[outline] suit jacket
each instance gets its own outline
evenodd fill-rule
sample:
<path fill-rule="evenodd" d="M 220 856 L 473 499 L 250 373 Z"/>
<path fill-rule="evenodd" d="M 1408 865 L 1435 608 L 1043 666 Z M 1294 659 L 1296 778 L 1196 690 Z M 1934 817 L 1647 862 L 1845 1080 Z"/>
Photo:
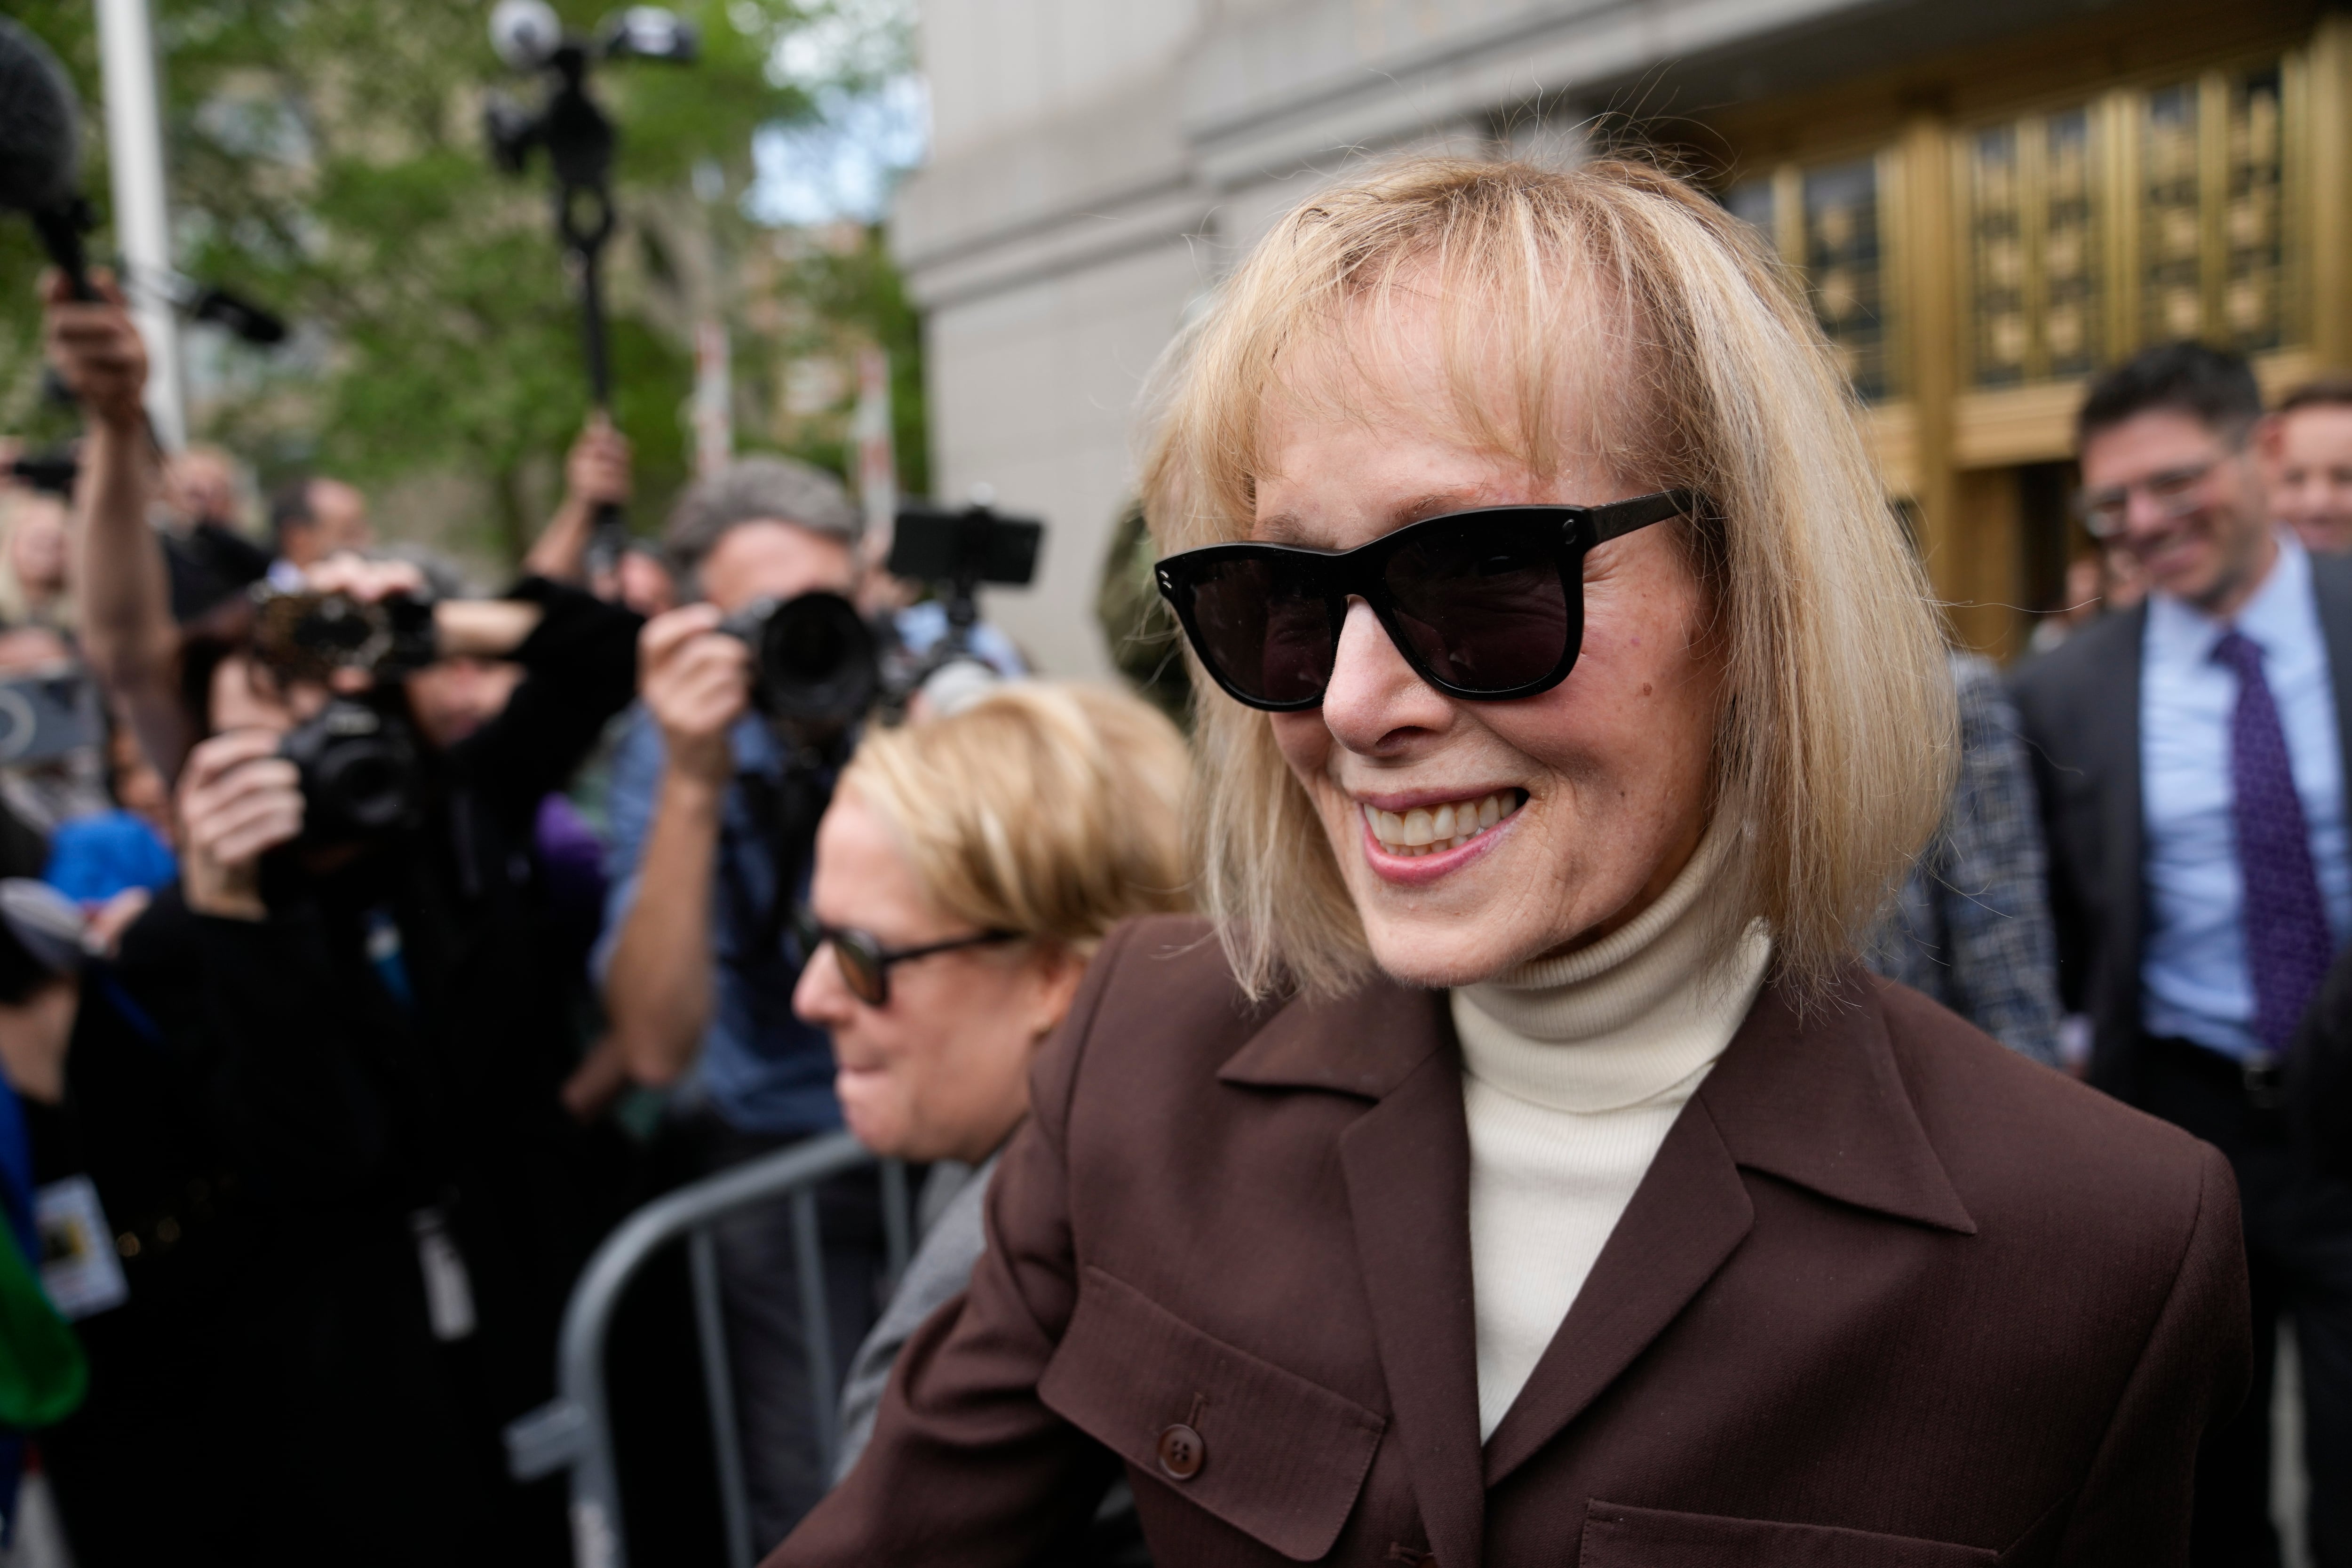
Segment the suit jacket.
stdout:
<path fill-rule="evenodd" d="M 2299 1153 L 2309 1169 L 2341 1182 L 2352 1182 L 2352 946 L 2346 947 L 2332 966 L 2288 1051 L 2289 1105 Z"/>
<path fill-rule="evenodd" d="M 2098 621 L 2016 672 L 2011 687 L 2033 765 L 2049 849 L 2050 902 L 2058 934 L 2061 992 L 2069 1010 L 2088 1014 L 2094 1028 L 2091 1081 L 2128 1100 L 2136 1097 L 2141 1030 L 2141 956 L 2147 911 L 2140 732 L 2142 654 L 2147 616 L 2145 605 Z M 2311 556 L 2314 586 L 2329 659 L 2347 800 L 2352 800 L 2352 557 Z"/>
<path fill-rule="evenodd" d="M 2182 1133 L 2012 1054 L 1919 994 L 1856 971 L 1802 1015 L 1770 984 L 1664 1142 L 1549 1348 L 1489 1442 L 1479 1442 L 1467 1214 L 1468 1155 L 1458 1052 L 1443 995 L 1375 982 L 1342 1001 L 1245 1007 L 1205 926 L 1160 917 L 1115 933 L 1034 1074 L 1033 1116 L 1008 1145 L 989 1197 L 989 1245 L 968 1290 L 908 1343 L 863 1461 L 770 1560 L 770 1567 L 1046 1562 L 1120 1464 L 1161 1567 L 1316 1561 L 1366 1564 L 1910 1564 L 2182 1563 L 2198 1437 L 2236 1406 L 2248 1377 L 2248 1313 L 2235 1189 L 2221 1157 Z"/>

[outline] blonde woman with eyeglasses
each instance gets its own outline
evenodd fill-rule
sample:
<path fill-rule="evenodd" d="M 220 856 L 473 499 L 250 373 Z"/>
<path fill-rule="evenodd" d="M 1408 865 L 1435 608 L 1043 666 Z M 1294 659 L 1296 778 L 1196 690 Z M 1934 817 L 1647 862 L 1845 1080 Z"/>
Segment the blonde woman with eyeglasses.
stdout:
<path fill-rule="evenodd" d="M 779 1564 L 1016 1564 L 1055 1551 L 1107 1468 L 1126 1474 L 1160 1564 L 2145 1564 L 2182 1563 L 2198 1441 L 2243 1391 L 2249 1329 L 2231 1178 L 2213 1151 L 2011 1053 L 1921 995 L 1867 975 L 1854 950 L 1942 812 L 1955 746 L 1951 689 L 1926 582 L 1866 450 L 1854 404 L 1801 297 L 1755 237 L 1706 196 L 1653 169 L 1415 159 L 1325 191 L 1276 226 L 1171 353 L 1143 478 L 1161 587 L 1186 629 L 1200 686 L 1202 920 L 1146 920 L 1106 942 L 1035 1072 L 1029 1120 L 1001 1157 L 972 1286 L 909 1342 L 861 1465 L 772 1560 Z"/>
<path fill-rule="evenodd" d="M 818 832 L 810 900 L 797 921 L 805 963 L 793 999 L 801 1017 L 829 1031 L 837 1064 L 835 1089 L 850 1130 L 872 1150 L 932 1169 L 922 1194 L 922 1245 L 852 1365 L 843 1400 L 839 1468 L 845 1471 L 863 1447 L 898 1349 L 931 1310 L 962 1289 L 982 1246 L 981 1205 L 1000 1151 L 1028 1111 L 1031 1065 L 1039 1044 L 1065 1016 L 1089 956 L 1122 919 L 1190 907 L 1181 816 L 1190 766 L 1182 738 L 1163 716 L 1127 693 L 1075 683 L 1016 681 L 998 685 L 944 718 L 867 733 L 841 777 Z"/>

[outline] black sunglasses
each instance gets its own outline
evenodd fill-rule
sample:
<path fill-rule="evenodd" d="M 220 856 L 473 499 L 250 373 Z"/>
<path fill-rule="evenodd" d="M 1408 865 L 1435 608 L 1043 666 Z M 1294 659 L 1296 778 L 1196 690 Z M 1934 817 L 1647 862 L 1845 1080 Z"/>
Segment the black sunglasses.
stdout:
<path fill-rule="evenodd" d="M 1024 933 L 1007 931 L 987 931 L 969 936 L 904 949 L 887 949 L 868 931 L 824 925 L 806 904 L 796 907 L 793 921 L 793 934 L 804 958 L 813 957 L 819 945 L 830 944 L 845 985 L 861 1002 L 877 1008 L 887 1005 L 889 997 L 888 971 L 895 964 L 954 951 L 1020 940 Z"/>
<path fill-rule="evenodd" d="M 1705 500 L 1693 489 L 1672 489 L 1598 507 L 1533 505 L 1478 509 L 1428 518 L 1345 552 L 1254 542 L 1214 545 L 1178 553 L 1157 563 L 1156 579 L 1207 671 L 1228 694 L 1250 707 L 1276 711 L 1315 708 L 1324 700 L 1349 599 L 1363 598 L 1413 671 L 1438 689 L 1460 700 L 1503 700 L 1536 695 L 1563 681 L 1578 659 L 1583 626 L 1582 559 L 1596 545 L 1668 518 L 1696 515 Z"/>

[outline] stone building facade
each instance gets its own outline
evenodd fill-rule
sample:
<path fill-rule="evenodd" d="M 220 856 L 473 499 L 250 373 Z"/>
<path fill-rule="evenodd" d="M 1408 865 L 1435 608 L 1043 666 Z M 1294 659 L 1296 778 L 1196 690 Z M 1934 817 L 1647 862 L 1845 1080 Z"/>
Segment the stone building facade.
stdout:
<path fill-rule="evenodd" d="M 2067 424 L 2084 374 L 2147 341 L 2193 333 L 2246 347 L 2273 386 L 2352 360 L 2352 18 L 2309 2 L 1959 0 L 920 0 L 919 45 L 933 101 L 933 154 L 900 195 L 891 240 L 927 317 L 929 412 L 940 495 L 989 483 L 1003 507 L 1048 518 L 1048 553 L 1035 588 L 996 595 L 988 610 L 1055 674 L 1102 674 L 1108 664 L 1091 611 L 1105 542 L 1130 488 L 1138 398 L 1155 357 L 1224 268 L 1285 209 L 1355 159 L 1416 145 L 1572 160 L 1599 140 L 1635 137 L 1672 146 L 1792 260 L 1868 405 L 1893 498 L 1903 506 L 1964 640 L 2012 652 L 2084 542 L 2068 520 Z"/>

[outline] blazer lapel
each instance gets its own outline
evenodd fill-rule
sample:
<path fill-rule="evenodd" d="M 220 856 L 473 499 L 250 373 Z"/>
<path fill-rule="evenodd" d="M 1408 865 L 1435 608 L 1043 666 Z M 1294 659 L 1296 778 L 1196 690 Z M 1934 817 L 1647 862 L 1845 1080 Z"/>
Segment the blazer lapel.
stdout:
<path fill-rule="evenodd" d="M 1340 1134 L 1339 1151 L 1391 1414 L 1391 1438 L 1401 1445 L 1433 1553 L 1440 1564 L 1475 1564 L 1482 1560 L 1485 1497 L 1480 1469 L 1467 1209 L 1468 1154 L 1458 1060 L 1444 996 L 1374 981 L 1342 1001 L 1315 1005 L 1295 1003 L 1276 1016 L 1219 1071 L 1221 1080 L 1251 1086 L 1338 1093 L 1377 1101 Z"/>
<path fill-rule="evenodd" d="M 2147 610 L 2144 604 L 2128 613 L 2128 622 L 2105 650 L 2106 667 L 2094 682 L 2095 698 L 2084 704 L 2081 714 L 2088 730 L 2084 754 L 2098 759 L 2105 773 L 2100 789 L 2105 913 L 2113 935 L 2101 943 L 2103 968 L 2096 977 L 2105 994 L 2091 1005 L 2104 1048 L 2095 1076 L 2121 1086 L 2132 1076 L 2121 1056 L 2137 1039 L 2139 1007 L 2144 876 L 2141 739 L 2141 699 Z"/>
<path fill-rule="evenodd" d="M 2352 561 L 2313 554 L 2312 559 L 2315 598 L 2326 647 L 2335 704 L 2338 742 L 2342 759 L 2340 778 L 2347 803 L 2352 803 Z"/>
<path fill-rule="evenodd" d="M 1442 1565 L 1481 1562 L 1485 1493 L 1480 1468 L 1475 1334 L 1468 1234 L 1468 1150 L 1457 1056 L 1450 1049 L 1427 1057 L 1415 1072 L 1340 1136 L 1339 1152 L 1386 1383 L 1394 1406 L 1394 1432 L 1403 1448 L 1434 1559 Z"/>
<path fill-rule="evenodd" d="M 1486 1447 L 1484 1484 L 1497 1485 L 1579 1415 L 1679 1313 L 1746 1236 L 1753 1220 L 1753 1205 L 1713 1121 L 1695 1099 L 1678 1117 L 1549 1345 Z"/>
<path fill-rule="evenodd" d="M 1741 1167 L 1767 1172 L 1839 1202 L 1964 1235 L 1975 1229 L 1926 1137 L 1895 1066 L 1872 981 L 1853 975 L 1801 1018 L 1777 982 L 1766 985 L 1725 1053 L 1673 1126 L 1550 1344 L 1486 1447 L 1485 1483 L 1496 1486 L 1574 1420 L 1661 1334 L 1741 1244 L 1755 1221 Z"/>

